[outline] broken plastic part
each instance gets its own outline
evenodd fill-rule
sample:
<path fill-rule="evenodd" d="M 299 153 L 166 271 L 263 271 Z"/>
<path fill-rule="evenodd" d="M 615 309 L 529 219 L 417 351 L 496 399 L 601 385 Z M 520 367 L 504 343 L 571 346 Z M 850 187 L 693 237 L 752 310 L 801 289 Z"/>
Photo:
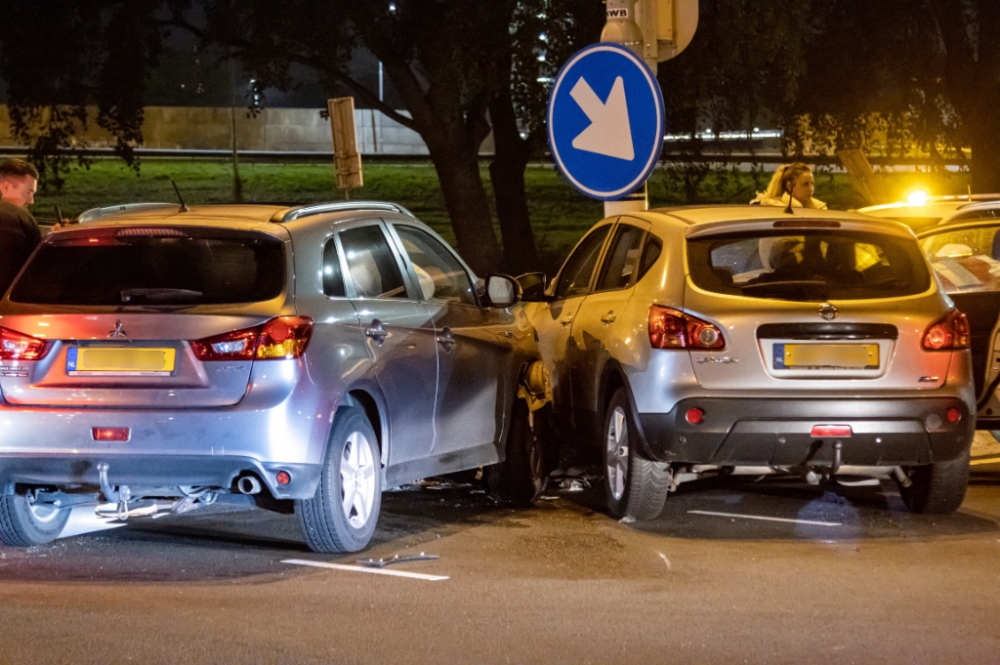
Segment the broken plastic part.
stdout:
<path fill-rule="evenodd" d="M 439 555 L 428 555 L 422 552 L 418 555 L 401 557 L 397 555 L 390 559 L 380 559 L 377 561 L 372 558 L 365 560 L 358 560 L 358 563 L 366 567 L 381 568 L 399 563 L 428 560 L 436 560 L 440 558 Z"/>

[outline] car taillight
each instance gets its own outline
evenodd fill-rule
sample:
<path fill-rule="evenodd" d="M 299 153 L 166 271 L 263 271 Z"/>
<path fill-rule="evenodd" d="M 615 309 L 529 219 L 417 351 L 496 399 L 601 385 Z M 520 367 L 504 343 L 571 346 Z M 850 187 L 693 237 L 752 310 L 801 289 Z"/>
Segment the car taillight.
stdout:
<path fill-rule="evenodd" d="M 929 327 L 925 333 L 922 342 L 923 349 L 934 351 L 943 350 L 957 350 L 970 348 L 970 328 L 966 316 L 958 310 L 951 310 L 946 316 Z"/>
<path fill-rule="evenodd" d="M 44 357 L 50 347 L 47 341 L 15 331 L 0 327 L 0 360 L 38 360 Z"/>
<path fill-rule="evenodd" d="M 278 317 L 267 322 L 262 326 L 257 341 L 256 358 L 262 360 L 299 358 L 304 353 L 311 337 L 313 325 L 312 319 L 304 317 Z"/>
<path fill-rule="evenodd" d="M 720 329 L 712 324 L 674 309 L 653 304 L 650 310 L 648 324 L 650 342 L 653 347 L 659 349 L 686 348 L 719 350 L 726 346 Z"/>
<path fill-rule="evenodd" d="M 229 332 L 219 335 L 191 342 L 192 348 L 197 358 L 202 361 L 291 359 L 300 358 L 307 348 L 311 336 L 313 323 L 311 318 L 286 316 L 272 319 L 258 326 Z"/>

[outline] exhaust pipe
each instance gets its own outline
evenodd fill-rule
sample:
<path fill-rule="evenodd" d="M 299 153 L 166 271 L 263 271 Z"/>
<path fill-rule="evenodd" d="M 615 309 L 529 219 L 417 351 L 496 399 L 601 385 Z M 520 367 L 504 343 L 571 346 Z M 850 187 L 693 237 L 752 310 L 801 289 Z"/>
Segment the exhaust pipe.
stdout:
<path fill-rule="evenodd" d="M 260 493 L 262 488 L 258 479 L 253 476 L 246 475 L 240 477 L 237 481 L 237 488 L 242 494 L 253 495 Z"/>

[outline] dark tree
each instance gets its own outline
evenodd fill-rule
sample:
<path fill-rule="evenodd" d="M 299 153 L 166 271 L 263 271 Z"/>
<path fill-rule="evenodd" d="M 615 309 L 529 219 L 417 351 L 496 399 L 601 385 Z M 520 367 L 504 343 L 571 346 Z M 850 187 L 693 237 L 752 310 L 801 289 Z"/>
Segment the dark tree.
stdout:
<path fill-rule="evenodd" d="M 888 154 L 901 154 L 916 145 L 935 157 L 943 153 L 963 159 L 962 146 L 971 147 L 972 187 L 977 191 L 1000 191 L 1000 4 L 995 0 L 836 0 L 814 6 L 814 30 L 798 98 L 783 109 L 787 118 L 797 118 L 799 122 L 789 122 L 794 138 L 829 148 L 868 147 L 873 135 L 884 136 Z"/>
<path fill-rule="evenodd" d="M 7 99 L 14 135 L 30 147 L 30 156 L 51 183 L 59 185 L 72 157 L 57 151 L 81 147 L 74 137 L 91 122 L 95 122 L 114 136 L 116 153 L 130 164 L 135 164 L 133 148 L 141 142 L 145 72 L 158 61 L 162 34 L 153 17 L 163 5 L 161 1 L 134 0 L 111 2 L 104 0 L 39 0 L 35 2 L 7 2 L 0 26 L 0 76 L 7 82 Z M 96 115 L 89 116 L 87 106 L 96 106 Z"/>

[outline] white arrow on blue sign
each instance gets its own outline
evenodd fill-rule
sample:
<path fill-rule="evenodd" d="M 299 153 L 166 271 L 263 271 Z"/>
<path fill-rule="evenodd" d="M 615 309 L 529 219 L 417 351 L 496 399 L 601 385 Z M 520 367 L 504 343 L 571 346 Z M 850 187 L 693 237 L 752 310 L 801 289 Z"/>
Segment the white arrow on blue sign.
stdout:
<path fill-rule="evenodd" d="M 548 111 L 548 132 L 550 148 L 557 166 L 576 188 L 587 196 L 603 200 L 618 199 L 640 187 L 654 169 L 662 150 L 664 131 L 664 103 L 660 87 L 653 73 L 643 60 L 624 47 L 609 43 L 600 43 L 585 48 L 577 53 L 563 66 L 550 92 Z"/>

